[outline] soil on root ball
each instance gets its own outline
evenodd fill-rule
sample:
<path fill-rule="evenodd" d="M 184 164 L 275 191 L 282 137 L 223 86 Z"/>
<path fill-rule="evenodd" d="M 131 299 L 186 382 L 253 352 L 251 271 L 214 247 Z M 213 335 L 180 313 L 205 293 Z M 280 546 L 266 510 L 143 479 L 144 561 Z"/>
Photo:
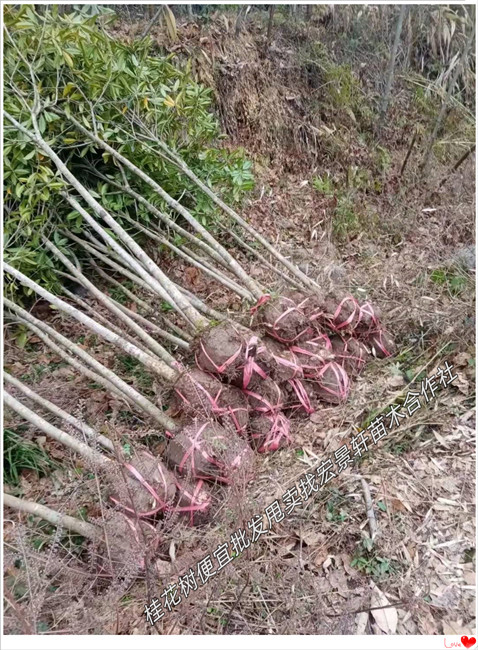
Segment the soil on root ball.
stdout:
<path fill-rule="evenodd" d="M 268 335 L 285 344 L 291 344 L 311 337 L 313 330 L 306 315 L 301 309 L 301 302 L 297 303 L 293 300 L 285 296 L 279 296 L 268 301 L 258 310 L 256 320 L 264 328 Z"/>
<path fill-rule="evenodd" d="M 371 350 L 372 354 L 378 358 L 385 358 L 394 355 L 397 349 L 394 340 L 386 330 L 383 329 L 364 337 L 364 342 Z"/>
<path fill-rule="evenodd" d="M 247 442 L 234 433 L 213 422 L 196 422 L 185 427 L 171 440 L 166 448 L 165 455 L 168 463 L 181 474 L 198 480 L 199 479 L 229 483 L 233 480 L 248 476 L 251 470 L 253 459 L 253 453 Z"/>
<path fill-rule="evenodd" d="M 289 434 L 289 420 L 283 413 L 279 412 L 274 414 L 258 414 L 252 415 L 250 419 L 249 430 L 253 447 L 260 453 L 265 453 L 272 452 L 290 445 L 291 441 Z"/>
<path fill-rule="evenodd" d="M 283 393 L 285 402 L 284 409 L 289 417 L 301 415 L 310 415 L 315 412 L 318 408 L 319 403 L 315 388 L 315 382 L 304 379 L 291 379 L 280 385 Z"/>
<path fill-rule="evenodd" d="M 318 398 L 325 402 L 333 404 L 339 404 L 344 402 L 348 396 L 350 388 L 349 378 L 342 366 L 332 361 L 327 363 L 319 370 L 317 379 L 314 383 L 314 391 Z"/>
<path fill-rule="evenodd" d="M 118 471 L 113 480 L 112 492 L 108 499 L 124 512 L 133 517 L 147 517 L 163 512 L 174 505 L 176 493 L 176 480 L 174 476 L 161 461 L 145 451 L 139 451 L 130 462 L 123 463 L 123 469 Z"/>
<path fill-rule="evenodd" d="M 336 335 L 330 339 L 336 362 L 342 366 L 350 377 L 354 377 L 360 373 L 369 357 L 370 356 L 365 346 L 359 340 L 352 338 L 346 338 Z"/>
<path fill-rule="evenodd" d="M 202 333 L 197 343 L 195 356 L 197 365 L 201 370 L 223 376 L 230 381 L 242 377 L 242 373 L 249 347 L 253 347 L 256 343 L 252 332 L 246 328 L 236 323 L 225 322 L 211 328 Z"/>
<path fill-rule="evenodd" d="M 271 359 L 271 366 L 270 375 L 276 382 L 281 383 L 291 379 L 298 378 L 303 375 L 302 370 L 293 352 L 285 345 L 270 337 L 266 336 L 263 340 L 264 344 L 268 351 Z"/>
<path fill-rule="evenodd" d="M 214 410 L 217 399 L 223 389 L 223 384 L 215 377 L 197 368 L 193 368 L 182 373 L 175 383 L 173 389 L 173 393 L 170 402 L 170 412 L 172 417 L 185 415 L 197 417 L 199 413 L 207 419 Z"/>

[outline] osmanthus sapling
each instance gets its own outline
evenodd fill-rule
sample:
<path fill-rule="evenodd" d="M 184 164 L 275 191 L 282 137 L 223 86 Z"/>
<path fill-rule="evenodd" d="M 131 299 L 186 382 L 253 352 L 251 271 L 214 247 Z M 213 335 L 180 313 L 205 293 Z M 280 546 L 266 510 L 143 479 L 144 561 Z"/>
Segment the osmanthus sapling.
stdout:
<path fill-rule="evenodd" d="M 150 417 L 162 427 L 173 433 L 179 429 L 176 423 L 166 416 L 164 412 L 143 395 L 81 347 L 58 332 L 44 321 L 39 319 L 12 301 L 5 297 L 4 304 L 9 311 L 9 318 L 26 326 L 36 335 L 51 349 L 79 372 L 100 385 L 120 399 L 126 402 L 127 406 L 137 409 Z"/>
<path fill-rule="evenodd" d="M 140 573 L 145 570 L 147 560 L 157 549 L 161 540 L 159 534 L 151 523 L 141 520 L 134 521 L 126 516 L 118 515 L 109 527 L 106 522 L 102 525 L 94 524 L 63 513 L 36 502 L 22 499 L 8 493 L 4 492 L 3 498 L 4 506 L 18 512 L 32 515 L 62 530 L 79 535 L 89 540 L 99 547 L 96 555 L 98 563 L 97 568 L 99 575 L 113 577 L 117 576 L 127 564 L 131 571 L 130 562 L 134 562 L 134 570 Z"/>
<path fill-rule="evenodd" d="M 180 483 L 175 476 L 162 462 L 145 449 L 138 448 L 134 452 L 134 460 L 127 460 L 119 456 L 112 458 L 93 448 L 88 444 L 58 428 L 30 409 L 8 392 L 4 390 L 4 401 L 5 405 L 49 437 L 75 452 L 84 459 L 109 487 L 109 500 L 122 511 L 137 519 L 151 518 L 159 514 L 167 515 L 174 514 L 186 515 L 190 518 L 195 514 L 207 512 L 210 505 L 210 498 L 202 483 L 190 486 Z M 18 380 L 10 378 L 10 383 L 20 389 L 25 395 L 69 424 L 93 443 L 100 442 L 101 438 L 91 427 L 83 426 L 77 419 L 22 385 Z M 103 440 L 103 446 L 110 448 L 110 442 Z"/>

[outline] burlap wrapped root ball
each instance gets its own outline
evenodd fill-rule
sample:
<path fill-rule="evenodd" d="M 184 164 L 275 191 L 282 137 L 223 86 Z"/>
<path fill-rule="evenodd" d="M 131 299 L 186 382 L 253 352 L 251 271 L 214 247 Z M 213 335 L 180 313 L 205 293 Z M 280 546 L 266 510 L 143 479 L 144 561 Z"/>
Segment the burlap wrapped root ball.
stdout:
<path fill-rule="evenodd" d="M 258 337 L 248 329 L 236 323 L 225 322 L 208 329 L 202 333 L 198 342 L 195 356 L 197 365 L 203 371 L 219 375 L 229 381 L 240 379 L 248 357 L 253 356 L 259 341 Z"/>
<path fill-rule="evenodd" d="M 284 409 L 289 416 L 306 414 L 310 415 L 318 410 L 318 397 L 316 393 L 315 382 L 305 379 L 294 378 L 296 379 L 290 379 L 283 383 L 281 387 L 285 402 Z"/>
<path fill-rule="evenodd" d="M 226 429 L 214 422 L 195 422 L 183 428 L 169 443 L 165 453 L 168 463 L 181 474 L 197 480 L 207 480 L 230 484 L 235 478 L 246 477 L 251 473 L 253 458 L 252 451 L 247 442 L 232 431 Z"/>
<path fill-rule="evenodd" d="M 334 359 L 331 343 L 327 335 L 321 334 L 313 339 L 295 344 L 290 347 L 290 351 L 294 354 L 296 362 L 300 367 L 302 376 L 307 379 L 316 379 L 319 375 L 319 373 L 324 364 Z"/>
<path fill-rule="evenodd" d="M 183 422 L 192 418 L 200 418 L 204 420 L 215 418 L 225 427 L 232 428 L 239 434 L 244 435 L 248 424 L 249 414 L 247 399 L 238 388 L 221 383 L 215 376 L 201 371 L 197 367 L 182 373 L 176 382 L 174 386 L 170 409 L 172 417 L 180 417 Z"/>
<path fill-rule="evenodd" d="M 123 463 L 123 471 L 118 471 L 113 480 L 113 490 L 109 497 L 110 501 L 125 513 L 133 517 L 152 517 L 159 513 L 163 513 L 174 507 L 176 492 L 176 481 L 175 477 L 160 460 L 146 451 L 140 450 L 132 461 Z"/>
<path fill-rule="evenodd" d="M 396 352 L 396 345 L 392 337 L 384 328 L 378 331 L 370 334 L 363 339 L 366 345 L 370 348 L 372 355 L 378 358 L 385 358 L 394 355 Z"/>
<path fill-rule="evenodd" d="M 350 378 L 359 374 L 362 370 L 366 362 L 370 355 L 363 343 L 356 339 L 349 337 L 346 338 L 336 335 L 330 338 L 332 349 L 336 362 L 340 364 L 345 370 Z"/>
<path fill-rule="evenodd" d="M 256 312 L 256 323 L 263 327 L 268 335 L 282 343 L 289 345 L 297 341 L 303 340 L 311 337 L 313 330 L 310 324 L 307 316 L 302 309 L 303 303 L 308 300 L 301 294 L 296 293 L 289 297 L 284 295 L 272 298 L 266 301 Z"/>
<path fill-rule="evenodd" d="M 345 402 L 349 394 L 350 386 L 349 378 L 346 372 L 342 366 L 334 361 L 331 361 L 324 364 L 320 369 L 314 382 L 314 392 L 321 401 L 332 404 L 339 404 Z"/>
<path fill-rule="evenodd" d="M 223 388 L 223 384 L 215 377 L 197 368 L 192 368 L 183 372 L 174 384 L 172 396 L 170 402 L 170 409 L 172 417 L 182 416 L 193 417 L 204 417 L 204 419 L 208 419 L 212 411 L 217 410 L 217 399 Z"/>

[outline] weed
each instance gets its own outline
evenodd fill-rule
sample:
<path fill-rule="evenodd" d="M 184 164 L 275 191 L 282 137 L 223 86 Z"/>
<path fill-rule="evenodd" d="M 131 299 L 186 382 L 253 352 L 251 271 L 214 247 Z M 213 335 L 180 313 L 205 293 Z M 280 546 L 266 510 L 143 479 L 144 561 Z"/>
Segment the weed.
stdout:
<path fill-rule="evenodd" d="M 381 580 L 397 572 L 397 563 L 391 559 L 380 556 L 375 553 L 373 549 L 373 541 L 369 538 L 365 538 L 359 545 L 351 562 L 351 566 L 368 575 L 374 576 L 375 580 Z"/>
<path fill-rule="evenodd" d="M 17 486 L 20 484 L 20 475 L 23 470 L 33 470 L 41 477 L 47 475 L 58 466 L 55 462 L 51 460 L 44 450 L 35 443 L 25 438 L 22 433 L 26 427 L 21 426 L 16 430 L 8 429 L 4 429 L 4 479 L 8 485 Z"/>
<path fill-rule="evenodd" d="M 326 504 L 326 519 L 330 522 L 341 523 L 347 519 L 348 515 L 347 511 L 342 508 L 343 505 L 347 503 L 347 498 L 339 489 L 333 488 L 330 491 L 330 496 Z"/>
<path fill-rule="evenodd" d="M 124 305 L 129 301 L 128 297 L 122 289 L 121 287 L 116 287 L 116 286 L 109 289 L 109 296 L 117 302 Z M 121 283 L 127 289 L 134 289 L 134 285 L 132 281 L 126 280 Z"/>
<path fill-rule="evenodd" d="M 334 212 L 332 228 L 333 226 L 333 232 L 337 239 L 342 241 L 354 236 L 359 233 L 360 224 L 359 219 L 354 209 L 354 204 L 352 199 L 346 195 L 342 195 L 338 199 Z"/>
<path fill-rule="evenodd" d="M 470 284 L 470 277 L 466 272 L 458 267 L 452 267 L 450 268 L 438 268 L 431 272 L 430 279 L 436 285 L 441 287 L 453 297 L 459 296 L 467 289 Z"/>
<path fill-rule="evenodd" d="M 312 183 L 313 187 L 320 193 L 324 195 L 329 198 L 334 195 L 334 185 L 332 179 L 327 175 L 322 178 L 321 176 L 317 176 L 313 178 Z"/>
<path fill-rule="evenodd" d="M 153 382 L 152 376 L 147 372 L 139 361 L 130 355 L 118 355 L 117 361 L 123 371 L 136 378 L 139 387 L 146 389 L 151 389 Z"/>

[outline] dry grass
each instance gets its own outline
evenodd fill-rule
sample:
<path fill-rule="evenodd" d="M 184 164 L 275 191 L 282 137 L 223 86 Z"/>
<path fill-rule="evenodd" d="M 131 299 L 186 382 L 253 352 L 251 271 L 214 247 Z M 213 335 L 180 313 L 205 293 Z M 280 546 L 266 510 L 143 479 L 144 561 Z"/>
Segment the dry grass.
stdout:
<path fill-rule="evenodd" d="M 470 158 L 437 195 L 431 192 L 447 170 L 437 162 L 426 187 L 418 178 L 416 154 L 412 156 L 404 178 L 397 178 L 409 141 L 391 127 L 384 140 L 391 160 L 380 178 L 381 191 L 358 190 L 350 196 L 361 220 L 359 231 L 337 238 L 335 202 L 313 188 L 313 177 L 327 170 L 339 186 L 345 183 L 344 163 L 370 168 L 368 148 L 349 124 L 350 150 L 334 159 L 327 144 L 316 169 L 293 148 L 286 149 L 269 122 L 271 104 L 278 126 L 290 119 L 286 95 L 305 90 L 288 79 L 262 102 L 243 91 L 257 88 L 269 73 L 249 32 L 233 42 L 217 24 L 206 47 L 223 53 L 222 75 L 227 94 L 221 92 L 219 109 L 233 138 L 246 146 L 255 138 L 253 153 L 270 153 L 269 133 L 277 155 L 269 169 L 257 164 L 257 190 L 242 210 L 248 219 L 321 284 L 365 294 L 381 307 L 384 322 L 396 339 L 400 353 L 388 361 L 373 361 L 354 384 L 349 401 L 341 407 L 326 407 L 309 419 L 293 420 L 293 447 L 257 458 L 255 481 L 213 490 L 216 505 L 213 519 L 200 528 L 189 528 L 175 518 L 162 521 L 158 529 L 162 541 L 156 558 L 148 561 L 145 576 L 134 570 L 129 559 L 112 581 L 97 575 L 97 550 L 30 518 L 8 513 L 5 525 L 5 583 L 14 598 L 6 600 L 5 632 L 128 634 L 324 634 L 384 633 L 376 609 L 376 585 L 397 613 L 397 634 L 468 634 L 475 629 L 475 549 L 474 272 L 440 273 L 458 248 L 473 240 L 474 164 Z M 273 529 L 151 629 L 143 616 L 144 605 L 206 554 L 282 494 L 387 406 L 397 401 L 446 360 L 454 365 L 459 379 L 349 469 Z M 84 380 L 76 377 L 33 340 L 20 352 L 7 337 L 6 366 L 44 395 L 115 439 L 122 448 L 143 442 L 159 455 L 165 445 L 160 432 Z M 75 515 L 82 511 L 92 521 L 102 523 L 102 499 L 95 476 L 72 455 L 45 439 L 41 444 L 63 467 L 42 480 L 26 472 L 21 479 L 22 495 Z M 117 364 L 114 351 L 87 336 L 85 345 L 149 396 L 166 401 L 163 386 Z M 237 300 L 205 277 L 191 276 L 191 289 L 223 310 L 238 311 Z M 361 479 L 369 486 L 378 532 L 372 547 Z M 226 59 L 240 60 L 252 48 L 248 73 L 229 78 Z M 55 316 L 56 325 L 75 340 L 85 332 Z M 275 278 L 254 262 L 251 272 L 272 288 Z M 240 111 L 247 111 L 249 136 L 236 126 Z M 184 280 L 185 264 L 171 262 L 170 270 Z M 107 514 L 106 533 L 114 537 L 115 513 Z M 250 83 L 251 75 L 262 75 L 257 86 Z M 19 423 L 8 415 L 7 426 L 14 427 Z M 288 157 L 288 172 L 281 163 Z"/>

